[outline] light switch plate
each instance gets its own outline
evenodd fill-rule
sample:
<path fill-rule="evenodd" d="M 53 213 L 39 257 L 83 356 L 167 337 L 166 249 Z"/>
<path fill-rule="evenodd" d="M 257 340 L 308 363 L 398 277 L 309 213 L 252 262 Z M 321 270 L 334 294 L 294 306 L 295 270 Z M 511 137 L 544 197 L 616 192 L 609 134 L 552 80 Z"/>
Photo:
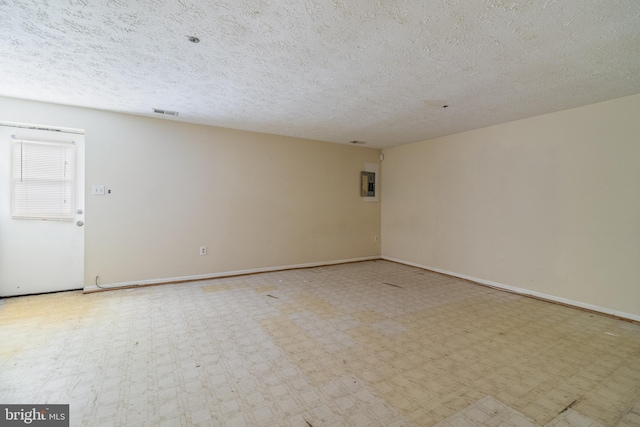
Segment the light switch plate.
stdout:
<path fill-rule="evenodd" d="M 92 188 L 92 195 L 105 195 L 105 186 L 103 185 L 93 185 Z"/>

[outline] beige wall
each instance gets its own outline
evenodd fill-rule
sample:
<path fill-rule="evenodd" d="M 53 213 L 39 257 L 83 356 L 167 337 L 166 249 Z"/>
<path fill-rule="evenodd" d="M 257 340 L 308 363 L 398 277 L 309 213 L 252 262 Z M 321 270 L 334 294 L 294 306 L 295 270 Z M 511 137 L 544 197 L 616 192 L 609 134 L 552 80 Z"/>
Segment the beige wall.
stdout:
<path fill-rule="evenodd" d="M 359 173 L 365 163 L 378 163 L 378 150 L 195 125 L 157 119 L 0 98 L 0 120 L 86 129 L 87 196 L 85 277 L 88 285 L 100 274 L 102 284 L 186 276 L 373 256 L 381 253 L 374 236 L 380 234 L 380 208 L 382 204 L 382 255 L 392 258 L 640 316 L 640 124 L 638 95 L 386 150 L 382 167 L 384 203 L 364 203 L 358 193 Z M 89 196 L 92 184 L 105 184 L 113 193 L 106 197 Z M 200 245 L 208 245 L 209 255 L 202 257 L 197 252 Z"/>
<path fill-rule="evenodd" d="M 340 260 L 380 255 L 380 247 L 373 237 L 380 234 L 380 203 L 365 203 L 359 195 L 359 175 L 365 163 L 379 163 L 379 150 L 181 123 L 172 121 L 10 99 L 0 97 L 0 120 L 86 129 L 86 185 L 85 284 L 92 284 L 97 274 L 103 284 L 208 274 L 240 270 Z M 103 197 L 89 195 L 93 184 L 104 184 L 113 194 Z M 209 255 L 199 256 L 198 249 L 205 244 Z"/>
<path fill-rule="evenodd" d="M 605 102 L 385 150 L 382 171 L 384 199 L 382 218 L 382 252 L 384 256 L 501 284 L 640 316 L 640 94 Z"/>

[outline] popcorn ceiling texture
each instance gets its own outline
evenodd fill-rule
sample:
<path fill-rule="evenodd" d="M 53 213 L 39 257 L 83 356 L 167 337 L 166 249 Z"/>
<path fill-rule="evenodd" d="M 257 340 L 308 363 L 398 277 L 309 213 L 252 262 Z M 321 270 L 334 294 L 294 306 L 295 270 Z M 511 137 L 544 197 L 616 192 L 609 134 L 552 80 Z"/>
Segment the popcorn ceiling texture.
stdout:
<path fill-rule="evenodd" d="M 112 0 L 104 2 L 74 1 L 0 0 L 0 95 L 152 116 L 152 108 L 180 111 L 176 120 L 336 142 L 363 140 L 375 147 L 388 147 L 615 98 L 640 92 L 640 9 L 636 0 L 605 2 L 597 0 L 537 1 L 491 0 L 480 2 L 450 0 L 428 1 L 313 0 L 297 1 L 224 0 L 213 2 L 181 0 Z M 199 36 L 201 43 L 189 43 L 188 36 Z"/>

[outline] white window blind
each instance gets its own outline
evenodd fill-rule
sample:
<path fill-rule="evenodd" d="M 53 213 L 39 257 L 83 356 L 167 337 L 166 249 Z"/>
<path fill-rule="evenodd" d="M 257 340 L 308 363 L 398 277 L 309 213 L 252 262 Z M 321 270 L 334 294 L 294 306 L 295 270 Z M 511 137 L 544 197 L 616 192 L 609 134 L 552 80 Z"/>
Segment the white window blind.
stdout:
<path fill-rule="evenodd" d="M 33 141 L 14 139 L 12 143 L 12 186 L 11 213 L 13 218 L 26 219 L 41 219 L 70 221 L 74 220 L 75 164 L 75 144 L 67 142 Z"/>

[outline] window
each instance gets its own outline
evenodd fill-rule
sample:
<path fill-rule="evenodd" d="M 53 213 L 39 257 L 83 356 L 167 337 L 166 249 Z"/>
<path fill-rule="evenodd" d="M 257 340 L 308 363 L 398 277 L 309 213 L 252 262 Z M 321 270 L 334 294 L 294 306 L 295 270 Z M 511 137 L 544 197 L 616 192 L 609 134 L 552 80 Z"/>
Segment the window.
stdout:
<path fill-rule="evenodd" d="M 11 212 L 12 218 L 25 219 L 41 219 L 70 221 L 74 220 L 74 208 L 75 184 L 74 180 L 75 162 L 75 145 L 71 142 L 34 141 L 13 139 L 12 144 L 12 185 Z"/>

